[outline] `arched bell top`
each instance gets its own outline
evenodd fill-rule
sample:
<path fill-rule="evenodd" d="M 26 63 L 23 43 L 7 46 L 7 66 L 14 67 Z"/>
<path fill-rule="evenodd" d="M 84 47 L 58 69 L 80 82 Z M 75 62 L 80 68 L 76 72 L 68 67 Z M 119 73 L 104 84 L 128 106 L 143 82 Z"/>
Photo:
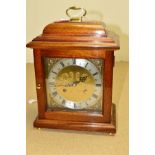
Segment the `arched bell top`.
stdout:
<path fill-rule="evenodd" d="M 86 42 L 93 43 L 101 43 L 99 44 L 106 43 L 115 43 L 115 42 L 112 38 L 108 37 L 107 31 L 106 30 L 101 22 L 77 22 L 63 21 L 59 21 L 61 22 L 56 22 L 49 24 L 43 29 L 43 33 L 39 36 L 32 40 L 35 41 L 60 42 L 75 42 L 82 43 Z"/>
<path fill-rule="evenodd" d="M 56 22 L 48 25 L 44 28 L 43 33 L 43 35 L 52 35 L 69 36 L 81 36 L 98 37 L 106 37 L 106 31 L 101 22 L 77 22 L 63 21 L 59 21 L 61 22 Z"/>
<path fill-rule="evenodd" d="M 62 21 L 55 22 L 47 25 L 43 30 L 42 34 L 39 36 L 35 38 L 31 42 L 27 44 L 27 47 L 36 48 L 40 48 L 45 49 L 57 47 L 62 48 L 69 47 L 74 48 L 78 47 L 95 48 L 102 48 L 119 49 L 119 46 L 113 38 L 109 36 L 102 22 L 85 22 L 82 20 L 84 16 L 86 16 L 87 12 L 84 8 L 74 6 L 70 7 L 66 10 L 66 12 L 67 16 L 71 19 L 70 20 Z M 77 10 L 78 14 L 75 14 Z M 71 13 L 75 12 L 74 13 L 74 14 Z"/>
<path fill-rule="evenodd" d="M 39 36 L 35 38 L 29 43 L 28 42 L 27 47 L 34 48 L 49 49 L 57 47 L 62 48 L 69 47 L 74 48 L 78 47 L 89 48 L 99 48 L 114 49 L 119 49 L 119 45 L 117 43 L 111 36 L 109 36 L 105 28 L 101 22 L 75 22 L 65 21 L 61 21 L 59 22 L 55 22 L 48 25 L 43 29 L 43 33 Z"/>
<path fill-rule="evenodd" d="M 113 50 L 119 49 L 119 45 L 117 43 L 114 38 L 109 35 L 108 34 L 105 28 L 101 22 L 78 22 L 62 21 L 58 21 L 60 22 L 55 22 L 48 25 L 43 29 L 43 33 L 39 36 L 35 38 L 29 43 L 28 42 L 27 47 L 34 48 L 49 49 L 57 47 L 62 48 L 69 47 L 74 48 L 78 47 L 89 48 L 98 48 L 115 49 Z"/>

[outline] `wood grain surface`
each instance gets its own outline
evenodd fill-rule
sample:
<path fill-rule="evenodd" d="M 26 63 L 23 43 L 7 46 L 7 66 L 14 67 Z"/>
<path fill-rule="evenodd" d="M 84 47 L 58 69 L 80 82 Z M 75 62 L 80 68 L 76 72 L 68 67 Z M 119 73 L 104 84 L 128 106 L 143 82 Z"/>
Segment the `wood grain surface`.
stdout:
<path fill-rule="evenodd" d="M 34 123 L 35 127 L 58 128 L 67 129 L 80 130 L 95 131 L 116 133 L 115 120 L 115 106 L 112 106 L 112 85 L 113 77 L 114 55 L 114 50 L 119 49 L 119 47 L 113 39 L 109 37 L 105 29 L 101 23 L 93 22 L 79 22 L 75 23 L 67 22 L 58 22 L 47 25 L 43 30 L 43 34 L 37 37 L 27 44 L 27 47 L 34 48 L 34 62 L 35 70 L 36 82 L 38 105 L 38 116 Z M 67 112 L 55 111 L 48 111 L 47 106 L 47 102 L 44 69 L 43 57 L 58 58 L 86 58 L 84 59 L 93 58 L 97 58 L 104 59 L 104 65 L 103 74 L 104 72 L 103 81 L 103 94 L 102 105 L 103 109 L 101 114 L 97 114 L 86 112 L 73 112 L 65 111 Z"/>

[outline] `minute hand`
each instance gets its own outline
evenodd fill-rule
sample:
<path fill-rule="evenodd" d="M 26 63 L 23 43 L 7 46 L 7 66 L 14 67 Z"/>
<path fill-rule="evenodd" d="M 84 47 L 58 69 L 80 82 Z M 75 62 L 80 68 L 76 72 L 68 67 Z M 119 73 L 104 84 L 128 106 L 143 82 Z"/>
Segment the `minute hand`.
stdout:
<path fill-rule="evenodd" d="M 78 81 L 74 81 L 73 84 L 75 86 L 79 83 L 81 82 L 85 82 L 87 78 L 87 76 L 83 77 L 80 77 L 80 80 Z"/>

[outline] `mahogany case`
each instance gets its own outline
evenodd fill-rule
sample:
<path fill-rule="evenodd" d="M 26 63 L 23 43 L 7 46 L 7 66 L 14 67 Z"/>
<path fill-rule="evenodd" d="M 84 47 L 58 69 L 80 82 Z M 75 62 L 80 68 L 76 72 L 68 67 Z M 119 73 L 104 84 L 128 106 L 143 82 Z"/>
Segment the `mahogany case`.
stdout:
<path fill-rule="evenodd" d="M 76 130 L 97 131 L 102 132 L 115 133 L 116 131 L 115 107 L 112 103 L 112 81 L 113 77 L 114 55 L 114 51 L 119 49 L 119 45 L 108 33 L 101 22 L 79 22 L 62 21 L 58 22 L 55 22 L 48 25 L 44 28 L 43 33 L 35 38 L 26 46 L 33 49 L 34 57 L 34 61 L 36 81 L 36 85 L 38 104 L 38 115 L 34 123 L 34 127 L 44 128 L 48 128 L 67 129 Z M 48 111 L 47 106 L 47 102 L 46 91 L 44 70 L 43 59 L 44 57 L 59 58 L 85 58 L 87 59 L 92 58 L 96 59 L 97 58 L 104 59 L 104 69 L 103 71 L 104 75 L 103 79 L 104 83 L 103 100 L 103 109 L 101 114 L 78 112 Z"/>

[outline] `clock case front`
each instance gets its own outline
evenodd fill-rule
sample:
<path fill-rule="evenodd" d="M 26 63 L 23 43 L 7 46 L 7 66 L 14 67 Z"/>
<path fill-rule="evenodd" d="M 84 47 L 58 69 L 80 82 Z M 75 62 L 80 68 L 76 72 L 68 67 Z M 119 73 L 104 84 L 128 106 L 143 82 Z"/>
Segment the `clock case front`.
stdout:
<path fill-rule="evenodd" d="M 58 22 L 55 22 L 48 25 L 44 28 L 43 33 L 39 36 L 35 38 L 31 42 L 27 44 L 27 47 L 33 48 L 34 57 L 34 61 L 36 81 L 36 87 L 38 103 L 38 115 L 34 123 L 34 127 L 45 128 L 54 128 L 63 129 L 80 130 L 93 131 L 114 133 L 116 132 L 115 113 L 115 106 L 112 102 L 112 81 L 113 77 L 114 55 L 114 50 L 120 49 L 118 45 L 108 34 L 101 22 L 79 22 L 62 21 Z M 103 82 L 102 107 L 101 113 L 96 113 L 84 111 L 65 111 L 61 110 L 57 111 L 48 109 L 45 78 L 44 58 L 70 58 L 93 59 L 102 59 L 103 65 L 103 74 L 102 78 Z"/>

